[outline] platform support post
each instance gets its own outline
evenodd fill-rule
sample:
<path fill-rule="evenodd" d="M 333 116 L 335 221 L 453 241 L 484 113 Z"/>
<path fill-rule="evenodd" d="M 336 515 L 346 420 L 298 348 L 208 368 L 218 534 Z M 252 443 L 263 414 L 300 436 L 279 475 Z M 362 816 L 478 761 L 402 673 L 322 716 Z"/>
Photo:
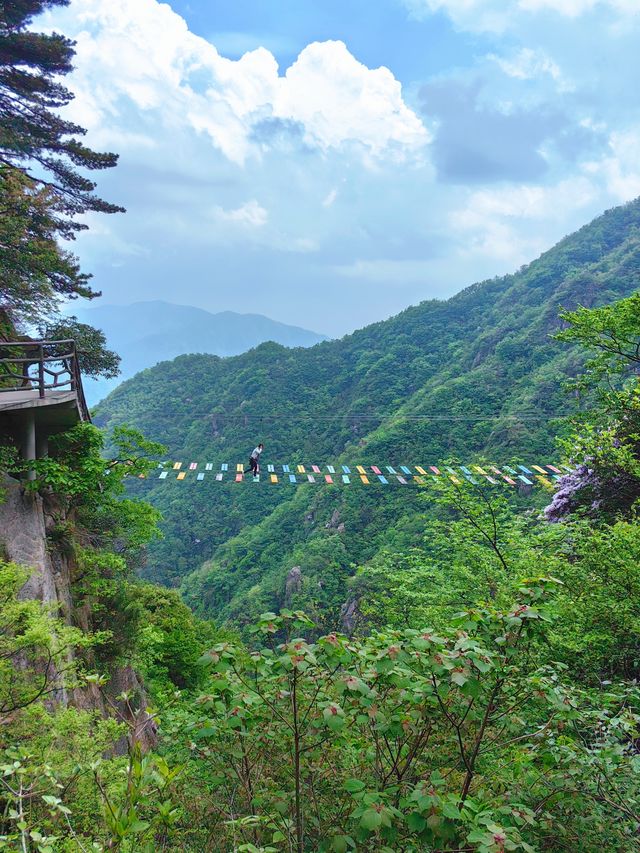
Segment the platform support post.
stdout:
<path fill-rule="evenodd" d="M 24 460 L 30 461 L 36 459 L 36 442 L 35 413 L 32 411 L 27 411 L 23 429 L 22 440 L 22 455 Z M 34 480 L 36 475 L 34 469 L 27 470 L 26 478 L 29 480 Z"/>

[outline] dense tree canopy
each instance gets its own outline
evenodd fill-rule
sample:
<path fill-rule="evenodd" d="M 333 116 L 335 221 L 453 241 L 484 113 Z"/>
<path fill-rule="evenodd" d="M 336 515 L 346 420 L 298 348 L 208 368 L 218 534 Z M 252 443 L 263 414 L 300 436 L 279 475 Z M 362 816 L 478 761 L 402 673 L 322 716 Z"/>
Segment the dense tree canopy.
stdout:
<path fill-rule="evenodd" d="M 231 360 L 202 355 L 183 356 L 145 371 L 115 390 L 98 409 L 97 422 L 111 426 L 128 421 L 169 446 L 169 458 L 233 463 L 242 460 L 259 439 L 267 444 L 263 462 L 438 465 L 447 459 L 464 464 L 482 456 L 495 464 L 559 462 L 562 455 L 573 458 L 572 446 L 558 450 L 555 438 L 572 430 L 560 417 L 573 411 L 577 399 L 593 409 L 595 390 L 568 392 L 565 384 L 579 373 L 589 353 L 581 340 L 560 341 L 553 336 L 568 325 L 559 316 L 560 309 L 605 305 L 635 292 L 640 266 L 640 201 L 607 212 L 515 274 L 479 283 L 445 301 L 423 303 L 344 338 L 304 350 L 288 350 L 270 342 Z M 286 579 L 293 566 L 301 569 L 301 584 L 294 603 L 314 616 L 326 631 L 340 626 L 340 614 L 354 570 L 379 554 L 422 548 L 425 524 L 433 519 L 433 507 L 417 499 L 417 490 L 395 487 L 245 487 L 217 483 L 208 477 L 196 484 L 150 480 L 135 487 L 164 512 L 164 538 L 152 544 L 144 576 L 173 586 L 181 583 L 189 604 L 214 618 L 248 623 L 262 611 L 288 605 Z M 549 503 L 538 487 L 532 496 L 515 498 L 531 508 Z"/>
<path fill-rule="evenodd" d="M 69 0 L 4 0 L 0 4 L 0 162 L 27 172 L 33 166 L 38 165 L 47 177 L 30 175 L 39 186 L 49 186 L 54 202 L 54 210 L 59 214 L 58 229 L 64 237 L 85 226 L 66 218 L 64 214 L 76 214 L 88 211 L 115 212 L 121 208 L 103 201 L 94 194 L 95 183 L 81 174 L 82 169 L 92 170 L 110 168 L 117 163 L 117 155 L 109 153 L 100 154 L 83 145 L 78 139 L 87 131 L 60 116 L 60 109 L 72 100 L 73 94 L 59 83 L 58 78 L 72 70 L 73 43 L 62 35 L 35 33 L 31 27 L 34 17 L 51 7 L 68 5 Z"/>
<path fill-rule="evenodd" d="M 114 167 L 117 161 L 116 154 L 94 152 L 80 141 L 86 130 L 64 118 L 62 110 L 74 97 L 58 79 L 72 70 L 73 43 L 62 35 L 38 33 L 31 27 L 34 17 L 49 8 L 68 4 L 68 0 L 1 0 L 0 5 L 0 212 L 0 309 L 5 327 L 41 321 L 54 315 L 61 298 L 91 298 L 100 295 L 88 285 L 90 275 L 81 272 L 77 259 L 59 244 L 59 240 L 70 239 L 87 225 L 77 219 L 78 215 L 91 211 L 113 213 L 123 209 L 95 195 L 95 183 L 84 172 Z"/>

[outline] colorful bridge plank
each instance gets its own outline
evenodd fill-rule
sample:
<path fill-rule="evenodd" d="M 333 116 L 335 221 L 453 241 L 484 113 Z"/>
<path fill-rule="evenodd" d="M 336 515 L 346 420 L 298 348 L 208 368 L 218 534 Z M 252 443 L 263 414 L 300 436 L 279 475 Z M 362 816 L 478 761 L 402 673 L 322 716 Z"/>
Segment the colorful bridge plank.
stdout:
<path fill-rule="evenodd" d="M 430 474 L 434 481 L 446 471 L 449 480 L 457 484 L 461 483 L 461 471 L 464 479 L 474 484 L 478 482 L 473 472 L 477 472 L 490 483 L 495 486 L 499 479 L 511 485 L 522 483 L 531 487 L 536 482 L 549 486 L 560 479 L 564 471 L 570 472 L 574 469 L 564 464 L 559 467 L 549 464 L 541 465 L 533 464 L 528 467 L 519 463 L 516 469 L 507 465 L 499 468 L 493 465 L 474 465 L 443 466 L 443 470 L 433 465 L 423 466 L 415 465 L 412 469 L 403 465 L 396 468 L 388 465 L 382 467 L 375 465 L 366 466 L 358 465 L 354 467 L 362 483 L 369 484 L 372 473 L 380 484 L 389 485 L 389 479 L 382 473 L 383 469 L 395 477 L 398 482 L 404 485 L 409 480 L 415 480 L 416 484 L 423 485 Z M 168 470 L 178 471 L 176 479 L 185 480 L 188 472 L 203 469 L 194 477 L 198 482 L 205 479 L 204 471 L 213 471 L 214 463 L 200 463 L 194 462 L 178 462 L 158 463 L 158 478 L 164 480 L 168 478 Z M 316 475 L 320 475 L 320 482 L 333 484 L 337 481 L 333 476 L 336 472 L 336 467 L 327 464 L 324 468 L 314 464 L 305 469 L 305 465 L 297 464 L 295 468 L 305 482 L 314 483 L 319 482 Z M 276 465 L 268 464 L 269 481 L 274 484 L 280 481 L 276 473 Z M 220 473 L 215 475 L 216 481 L 223 481 L 225 472 L 234 467 L 224 462 L 220 467 Z M 350 483 L 351 468 L 346 465 L 341 465 L 343 483 Z M 244 466 L 240 463 L 236 463 L 236 483 L 244 480 Z M 289 482 L 298 484 L 297 478 L 291 474 L 291 466 L 281 465 L 284 475 L 289 475 Z M 255 477 L 253 482 L 259 482 L 261 478 Z M 323 470 L 330 472 L 323 474 Z"/>

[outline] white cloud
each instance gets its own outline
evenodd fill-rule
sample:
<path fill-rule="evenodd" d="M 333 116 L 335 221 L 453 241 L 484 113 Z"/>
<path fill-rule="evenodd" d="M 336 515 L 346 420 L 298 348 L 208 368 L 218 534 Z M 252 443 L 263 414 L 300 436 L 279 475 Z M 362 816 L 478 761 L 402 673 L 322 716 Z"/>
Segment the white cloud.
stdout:
<path fill-rule="evenodd" d="M 374 154 L 379 154 L 392 144 L 416 150 L 428 141 L 428 134 L 421 121 L 405 104 L 402 98 L 401 86 L 388 68 L 369 69 L 353 57 L 341 41 L 311 43 L 300 54 L 296 61 L 278 81 L 278 91 L 273 107 L 275 116 L 301 122 L 307 130 L 307 138 L 324 148 L 335 147 L 348 140 L 365 144 Z"/>
<path fill-rule="evenodd" d="M 330 190 L 330 191 L 322 201 L 322 205 L 325 207 L 329 207 L 333 205 L 338 195 L 338 189 L 334 188 Z"/>
<path fill-rule="evenodd" d="M 433 271 L 433 263 L 429 261 L 424 261 L 412 259 L 398 259 L 380 258 L 382 259 L 366 260 L 360 259 L 348 264 L 333 266 L 333 272 L 341 276 L 351 279 L 359 279 L 374 283 L 379 283 L 391 287 L 395 285 L 402 285 L 412 282 L 425 282 Z"/>
<path fill-rule="evenodd" d="M 509 57 L 491 54 L 487 57 L 496 63 L 507 76 L 523 80 L 528 80 L 547 75 L 565 88 L 560 67 L 544 51 L 527 48 L 523 48 Z"/>
<path fill-rule="evenodd" d="M 637 0 L 519 0 L 518 6 L 524 10 L 533 12 L 552 11 L 570 18 L 574 18 L 593 10 L 598 6 L 622 14 L 639 14 L 639 10 Z"/>
<path fill-rule="evenodd" d="M 235 209 L 225 210 L 217 205 L 214 209 L 214 213 L 215 217 L 222 221 L 236 223 L 254 228 L 258 228 L 265 225 L 268 220 L 268 211 L 264 208 L 254 199 L 247 202 L 243 205 Z"/>
<path fill-rule="evenodd" d="M 422 17 L 428 14 L 440 12 L 447 14 L 457 26 L 473 31 L 504 32 L 519 13 L 552 13 L 569 18 L 576 18 L 599 7 L 620 15 L 639 15 L 638 0 L 404 0 L 404 4 L 416 17 Z"/>
<path fill-rule="evenodd" d="M 301 253 L 307 253 L 316 252 L 319 250 L 320 246 L 317 240 L 307 237 L 299 237 L 284 243 L 280 248 L 285 251 L 289 251 Z"/>
<path fill-rule="evenodd" d="M 625 202 L 640 195 L 640 127 L 621 132 L 613 132 L 610 137 L 607 154 L 600 160 L 587 163 L 584 168 L 587 173 L 604 180 L 608 193 L 618 202 Z"/>
<path fill-rule="evenodd" d="M 413 152 L 428 143 L 428 134 L 417 115 L 404 103 L 400 84 L 387 68 L 370 69 L 355 59 L 341 41 L 309 44 L 281 77 L 275 57 L 266 48 L 256 48 L 235 61 L 221 56 L 213 45 L 189 31 L 184 20 L 167 5 L 151 0 L 74 0 L 69 9 L 48 14 L 49 22 L 77 40 L 76 70 L 69 81 L 78 96 L 70 109 L 78 120 L 109 144 L 112 136 L 119 142 L 132 112 L 153 124 L 156 133 L 172 133 L 181 128 L 204 135 L 231 160 L 240 164 L 261 149 L 251 140 L 255 125 L 266 119 L 288 120 L 302 126 L 306 143 L 324 150 L 355 142 L 368 156 L 385 157 L 390 151 Z"/>
<path fill-rule="evenodd" d="M 478 253 L 489 256 L 514 267 L 532 259 L 554 242 L 547 234 L 557 225 L 563 226 L 575 212 L 588 206 L 596 198 L 597 190 L 589 179 L 583 176 L 566 179 L 550 186 L 523 185 L 476 191 L 470 194 L 464 207 L 452 212 L 449 218 L 451 226 L 462 238 L 461 244 L 463 253 L 470 254 Z"/>

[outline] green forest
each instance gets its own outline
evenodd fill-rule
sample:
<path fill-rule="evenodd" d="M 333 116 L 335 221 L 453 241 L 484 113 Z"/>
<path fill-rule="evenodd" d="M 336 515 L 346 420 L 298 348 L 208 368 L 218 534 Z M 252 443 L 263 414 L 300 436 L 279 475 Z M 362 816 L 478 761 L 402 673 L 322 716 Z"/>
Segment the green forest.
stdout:
<path fill-rule="evenodd" d="M 28 595 L 36 568 L 10 559 L 16 531 L 0 527 L 0 850 L 37 853 L 186 851 L 384 853 L 626 853 L 640 848 L 640 294 L 638 290 L 640 200 L 609 211 L 513 275 L 474 285 L 448 301 L 429 301 L 338 341 L 293 350 L 269 343 L 229 360 L 194 354 L 161 364 L 122 384 L 89 420 L 51 435 L 47 454 L 26 460 L 2 422 L 0 512 L 14 506 L 42 521 L 43 570 L 51 570 L 56 596 Z M 61 317 L 62 299 L 95 296 L 75 257 L 59 247 L 84 212 L 118 213 L 77 170 L 112 168 L 117 156 L 93 152 L 78 141 L 83 129 L 61 120 L 56 110 L 72 97 L 57 78 L 71 69 L 74 46 L 63 37 L 35 31 L 33 16 L 67 0 L 0 1 L 0 200 L 0 316 L 3 340 L 17 347 L 34 324 L 50 338 L 76 337 L 85 375 L 114 376 L 118 361 L 97 329 Z M 266 443 L 265 458 L 293 463 L 512 462 L 537 458 L 566 462 L 571 472 L 544 490 L 445 480 L 410 489 L 306 487 L 274 489 L 212 482 L 158 483 L 158 462 L 171 458 L 240 462 L 258 439 Z M 0 361 L 0 388 L 12 379 Z"/>
<path fill-rule="evenodd" d="M 267 445 L 262 463 L 439 464 L 451 458 L 464 464 L 484 457 L 498 464 L 557 459 L 556 436 L 566 434 L 565 414 L 591 406 L 587 391 L 577 397 L 565 385 L 580 368 L 582 353 L 573 341 L 560 342 L 554 337 L 566 324 L 561 311 L 605 303 L 635 292 L 640 266 L 640 201 L 609 211 L 512 276 L 476 284 L 446 302 L 429 301 L 343 339 L 292 351 L 270 342 L 234 359 L 201 355 L 184 356 L 145 371 L 120 386 L 97 408 L 96 423 L 107 430 L 127 422 L 166 446 L 168 459 L 237 463 L 261 440 Z M 242 488 L 209 480 L 169 484 L 156 478 L 136 483 L 131 493 L 147 499 L 163 512 L 163 537 L 150 545 L 142 576 L 182 590 L 186 601 L 203 615 L 242 623 L 285 603 L 286 577 L 293 567 L 301 568 L 301 588 L 294 600 L 329 629 L 337 628 L 348 581 L 358 567 L 378 557 L 424 546 L 424 525 L 430 515 L 429 503 L 402 488 L 380 496 L 380 490 L 321 487 Z M 541 507 L 549 496 L 533 495 Z"/>

